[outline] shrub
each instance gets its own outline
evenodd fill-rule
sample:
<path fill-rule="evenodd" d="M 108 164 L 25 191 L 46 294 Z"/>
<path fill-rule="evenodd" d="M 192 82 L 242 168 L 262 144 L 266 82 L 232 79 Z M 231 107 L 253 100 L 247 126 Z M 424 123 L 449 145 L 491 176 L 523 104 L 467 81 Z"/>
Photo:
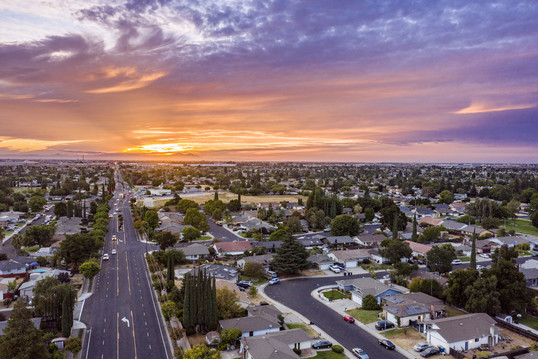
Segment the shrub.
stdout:
<path fill-rule="evenodd" d="M 342 353 L 344 352 L 344 348 L 342 346 L 338 345 L 333 345 L 332 347 L 332 351 L 336 353 Z"/>
<path fill-rule="evenodd" d="M 369 294 L 368 295 L 364 297 L 362 304 L 362 309 L 369 310 L 378 310 L 381 308 L 380 307 L 376 299 L 373 295 Z"/>
<path fill-rule="evenodd" d="M 301 355 L 302 351 L 302 350 L 297 348 L 293 348 L 293 350 L 297 355 Z"/>
<path fill-rule="evenodd" d="M 490 358 L 488 357 L 492 354 L 490 352 L 484 351 L 480 351 L 477 353 L 477 357 L 480 358 Z"/>
<path fill-rule="evenodd" d="M 513 347 L 512 348 L 511 346 L 510 351 L 517 350 L 522 348 L 522 346 L 518 345 Z"/>

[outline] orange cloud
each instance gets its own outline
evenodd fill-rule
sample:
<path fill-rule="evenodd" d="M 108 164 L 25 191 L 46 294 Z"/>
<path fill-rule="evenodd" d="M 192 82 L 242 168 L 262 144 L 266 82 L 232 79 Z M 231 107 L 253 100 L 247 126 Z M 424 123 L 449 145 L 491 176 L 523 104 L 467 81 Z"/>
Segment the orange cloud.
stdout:
<path fill-rule="evenodd" d="M 150 74 L 144 75 L 137 78 L 123 81 L 116 85 L 108 87 L 102 88 L 86 91 L 87 93 L 100 94 L 109 93 L 122 92 L 129 91 L 145 87 L 149 85 L 158 79 L 168 74 L 165 72 L 158 72 Z M 108 74 L 107 76 L 114 75 L 112 74 Z"/>
<path fill-rule="evenodd" d="M 495 112 L 510 110 L 527 109 L 537 106 L 533 104 L 526 104 L 509 106 L 497 107 L 488 107 L 488 105 L 483 103 L 472 103 L 471 105 L 465 108 L 452 113 L 457 114 L 472 114 L 476 113 Z"/>
<path fill-rule="evenodd" d="M 82 142 L 77 140 L 73 141 L 50 141 L 31 139 L 18 138 L 0 137 L 0 148 L 4 148 L 10 150 L 22 152 L 28 152 L 45 150 L 55 146 L 73 143 L 77 143 Z"/>

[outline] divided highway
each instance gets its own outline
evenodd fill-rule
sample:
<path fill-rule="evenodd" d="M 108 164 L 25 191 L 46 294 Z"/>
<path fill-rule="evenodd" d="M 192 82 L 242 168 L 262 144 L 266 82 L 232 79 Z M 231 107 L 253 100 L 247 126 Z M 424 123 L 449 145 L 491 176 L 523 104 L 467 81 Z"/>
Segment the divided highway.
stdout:
<path fill-rule="evenodd" d="M 166 329 L 153 291 L 144 258 L 146 245 L 138 241 L 134 228 L 128 199 L 120 199 L 118 194 L 124 191 L 120 180 L 114 197 L 111 201 L 111 213 L 115 213 L 115 207 L 123 213 L 124 223 L 122 230 L 118 231 L 118 214 L 114 214 L 109 223 L 109 231 L 106 238 L 104 253 L 109 253 L 110 259 L 101 263 L 102 267 L 101 271 L 94 279 L 95 283 L 93 294 L 85 301 L 81 321 L 86 324 L 87 328 L 82 357 L 91 358 L 173 358 Z M 148 249 L 155 249 L 154 245 L 147 245 Z M 112 241 L 113 234 L 117 237 L 117 241 Z M 114 248 L 118 254 L 111 255 Z"/>

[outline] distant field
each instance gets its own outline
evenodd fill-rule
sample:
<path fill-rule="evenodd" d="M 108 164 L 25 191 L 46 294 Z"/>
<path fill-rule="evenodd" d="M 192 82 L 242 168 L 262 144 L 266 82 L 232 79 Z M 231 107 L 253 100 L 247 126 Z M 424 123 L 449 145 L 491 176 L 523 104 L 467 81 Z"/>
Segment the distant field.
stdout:
<path fill-rule="evenodd" d="M 299 195 L 271 195 L 255 196 L 241 195 L 241 202 L 244 204 L 254 204 L 272 202 L 281 202 L 285 201 L 290 202 L 297 202 L 298 198 L 302 198 L 306 204 L 307 197 Z M 202 204 L 214 198 L 214 193 L 208 193 L 198 196 L 187 196 L 185 195 L 181 198 L 188 199 L 194 201 L 199 204 Z M 230 192 L 222 193 L 219 192 L 219 199 L 225 203 L 228 203 L 230 200 L 237 199 L 238 195 Z M 159 207 L 163 206 L 168 199 L 162 198 L 164 199 L 153 199 L 154 207 Z"/>
<path fill-rule="evenodd" d="M 515 225 L 514 227 L 513 220 L 507 220 L 506 223 L 506 230 L 514 230 L 519 233 L 531 235 L 538 236 L 538 228 L 534 227 L 530 221 L 522 219 L 516 219 L 515 221 Z"/>

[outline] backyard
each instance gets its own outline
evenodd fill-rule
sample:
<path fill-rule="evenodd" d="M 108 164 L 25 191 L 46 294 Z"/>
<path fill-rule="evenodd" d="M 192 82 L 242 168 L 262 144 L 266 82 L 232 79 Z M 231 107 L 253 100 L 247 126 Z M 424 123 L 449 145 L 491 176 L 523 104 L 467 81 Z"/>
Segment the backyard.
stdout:
<path fill-rule="evenodd" d="M 532 316 L 527 314 L 523 314 L 522 318 L 519 318 L 518 321 L 519 323 L 527 326 L 536 330 L 538 330 L 538 317 Z"/>
<path fill-rule="evenodd" d="M 520 219 L 516 219 L 515 222 L 515 226 L 513 220 L 508 220 L 506 221 L 506 225 L 505 227 L 507 231 L 512 230 L 514 230 L 519 233 L 531 235 L 538 236 L 538 228 L 534 227 L 530 221 L 528 220 Z"/>
<path fill-rule="evenodd" d="M 306 332 L 309 335 L 313 337 L 315 337 L 319 334 L 317 332 L 308 325 L 304 323 L 289 323 L 285 325 L 287 325 L 288 329 L 294 329 L 299 328 Z"/>
<path fill-rule="evenodd" d="M 378 321 L 378 314 L 382 311 L 378 310 L 366 310 L 358 308 L 354 309 L 352 309 L 345 312 L 347 313 L 362 323 L 366 324 Z"/>

